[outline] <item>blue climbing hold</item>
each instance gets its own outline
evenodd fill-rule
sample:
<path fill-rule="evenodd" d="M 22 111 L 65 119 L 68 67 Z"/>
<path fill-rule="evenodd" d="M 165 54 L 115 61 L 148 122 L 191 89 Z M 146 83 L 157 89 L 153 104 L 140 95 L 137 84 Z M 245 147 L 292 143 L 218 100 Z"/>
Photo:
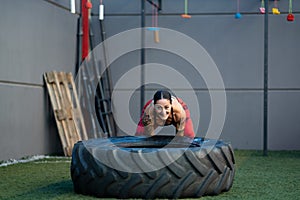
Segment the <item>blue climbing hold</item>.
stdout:
<path fill-rule="evenodd" d="M 239 13 L 236 13 L 235 16 L 236 19 L 239 19 L 243 16 Z"/>

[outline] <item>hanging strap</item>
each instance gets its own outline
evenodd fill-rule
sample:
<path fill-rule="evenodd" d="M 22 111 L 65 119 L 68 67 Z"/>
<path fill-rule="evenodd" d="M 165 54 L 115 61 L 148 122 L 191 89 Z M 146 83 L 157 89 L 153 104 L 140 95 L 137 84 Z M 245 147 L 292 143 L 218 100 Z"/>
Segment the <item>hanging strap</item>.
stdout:
<path fill-rule="evenodd" d="M 289 14 L 293 13 L 292 12 L 292 0 L 289 0 Z"/>

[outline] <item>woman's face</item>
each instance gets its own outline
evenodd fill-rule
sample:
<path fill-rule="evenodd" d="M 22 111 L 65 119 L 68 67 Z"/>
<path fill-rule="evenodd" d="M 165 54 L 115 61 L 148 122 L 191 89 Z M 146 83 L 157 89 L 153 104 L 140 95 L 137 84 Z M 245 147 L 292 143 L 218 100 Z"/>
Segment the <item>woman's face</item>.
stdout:
<path fill-rule="evenodd" d="M 156 111 L 158 117 L 163 120 L 166 120 L 168 118 L 171 111 L 171 104 L 169 100 L 165 99 L 162 99 L 158 100 L 154 106 L 155 110 L 155 113 Z"/>

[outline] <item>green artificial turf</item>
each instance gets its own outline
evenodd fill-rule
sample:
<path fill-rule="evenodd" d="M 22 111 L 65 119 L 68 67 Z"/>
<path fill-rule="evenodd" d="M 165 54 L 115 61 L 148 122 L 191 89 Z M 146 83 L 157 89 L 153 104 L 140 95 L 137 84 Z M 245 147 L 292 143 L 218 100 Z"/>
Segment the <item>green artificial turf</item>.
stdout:
<path fill-rule="evenodd" d="M 279 151 L 269 152 L 267 157 L 262 156 L 262 152 L 258 151 L 247 151 L 235 150 L 236 164 L 236 173 L 233 185 L 230 191 L 221 194 L 216 196 L 207 196 L 200 198 L 204 200 L 237 199 L 241 199 L 245 200 L 250 199 L 270 199 L 274 200 L 279 199 L 285 200 L 289 199 L 293 200 L 299 198 L 300 194 L 300 151 Z M 92 197 L 75 194 L 70 176 L 70 158 L 48 158 L 41 160 L 34 161 L 27 163 L 23 163 L 11 165 L 4 167 L 0 167 L 0 199 L 91 199 L 95 199 Z"/>

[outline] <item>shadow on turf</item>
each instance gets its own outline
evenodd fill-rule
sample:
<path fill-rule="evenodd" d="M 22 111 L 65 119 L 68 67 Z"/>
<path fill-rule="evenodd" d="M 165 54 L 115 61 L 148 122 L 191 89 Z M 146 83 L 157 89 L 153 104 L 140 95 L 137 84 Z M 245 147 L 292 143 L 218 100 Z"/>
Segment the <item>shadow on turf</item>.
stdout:
<path fill-rule="evenodd" d="M 23 194 L 17 196 L 20 197 L 23 199 L 48 199 L 58 197 L 66 197 L 74 195 L 75 193 L 73 189 L 73 184 L 71 180 L 69 181 L 63 181 L 55 183 L 42 187 L 31 190 Z"/>

